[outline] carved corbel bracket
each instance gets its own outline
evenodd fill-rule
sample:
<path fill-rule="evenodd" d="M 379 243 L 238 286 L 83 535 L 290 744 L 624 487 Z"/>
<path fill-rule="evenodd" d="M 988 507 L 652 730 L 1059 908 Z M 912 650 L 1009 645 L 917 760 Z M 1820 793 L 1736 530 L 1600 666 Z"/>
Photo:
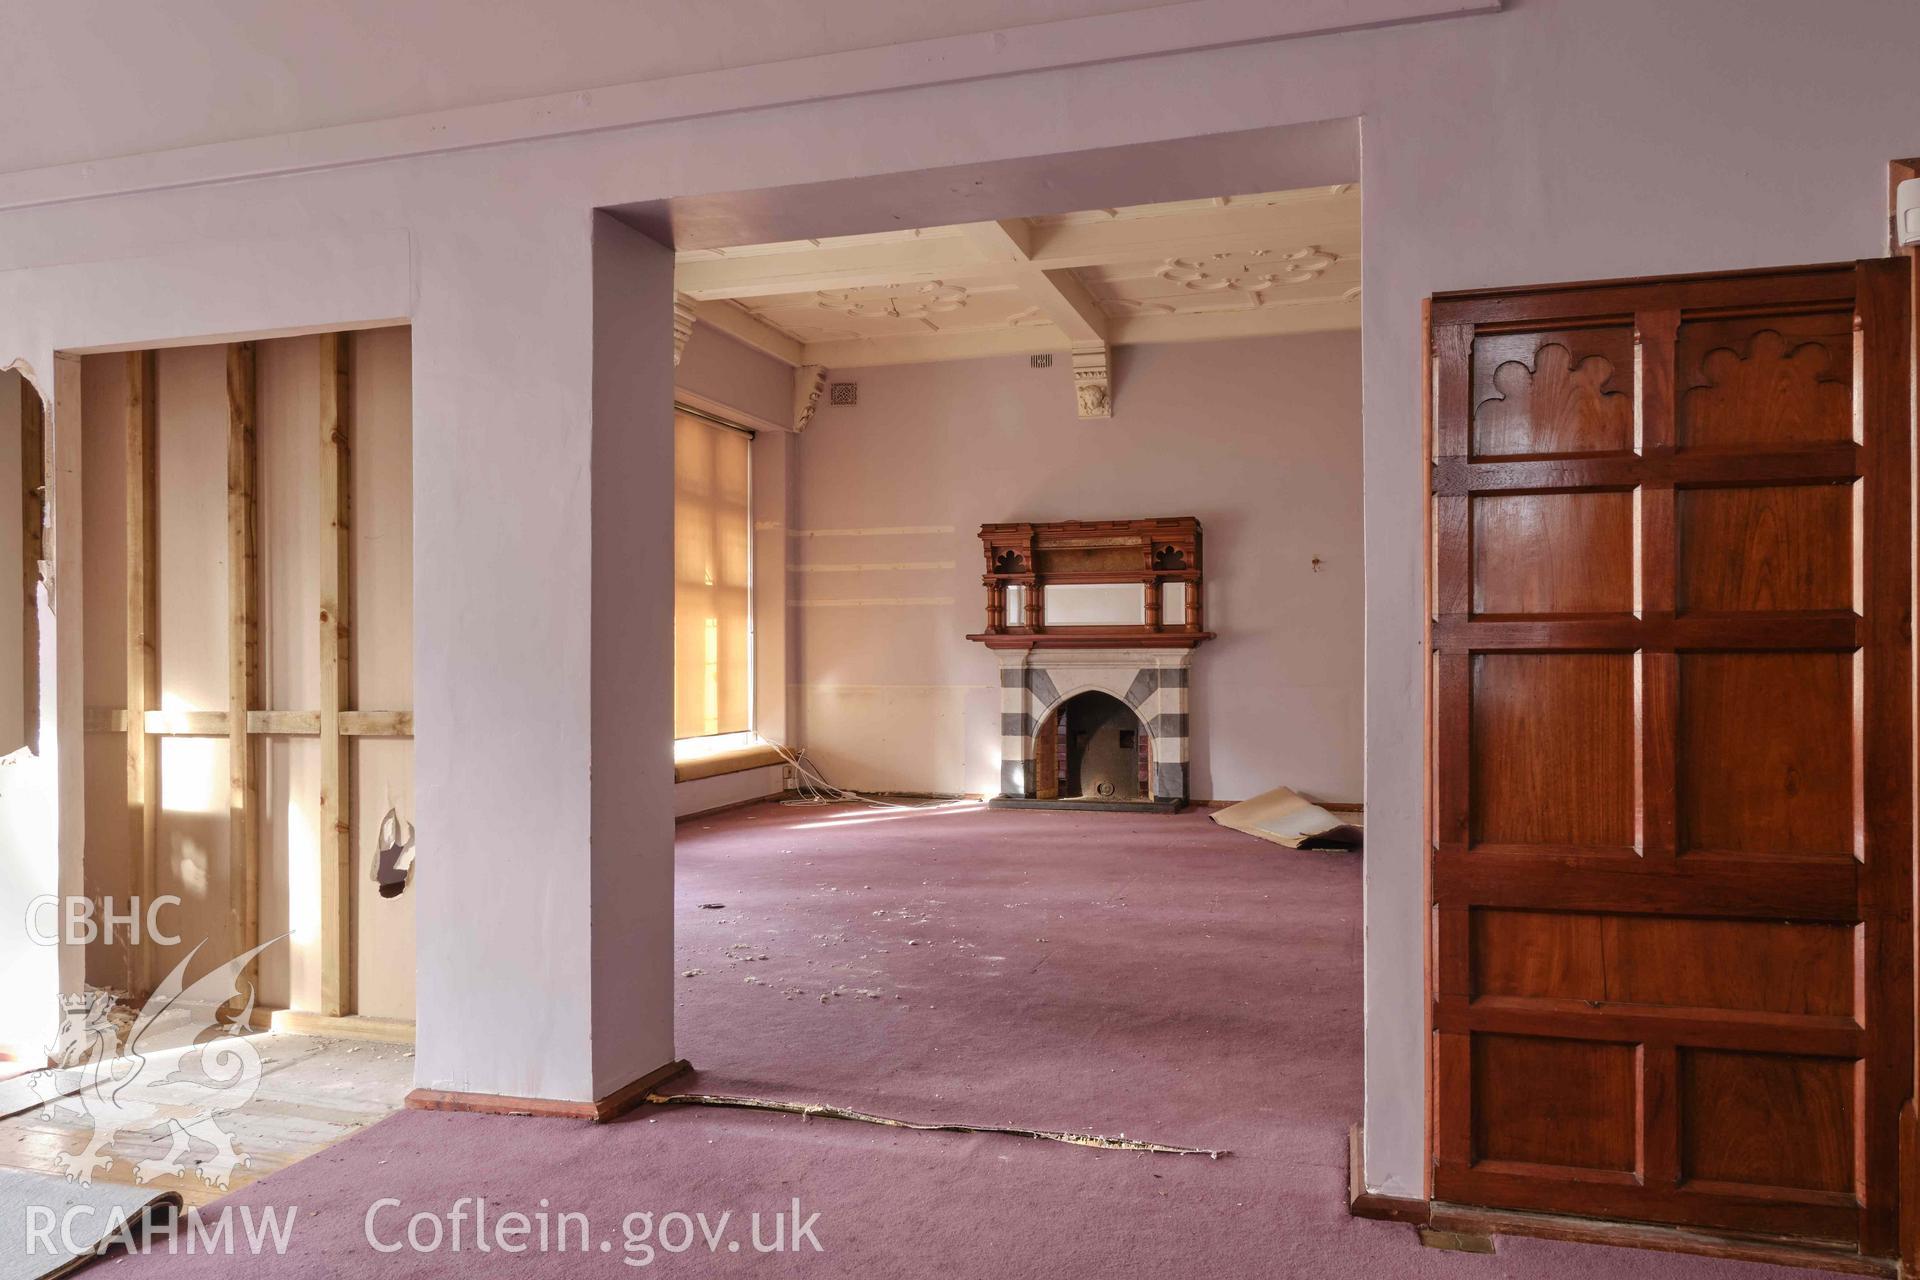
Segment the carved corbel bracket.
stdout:
<path fill-rule="evenodd" d="M 804 364 L 796 367 L 793 372 L 794 392 L 793 431 L 797 434 L 803 432 L 810 423 L 825 392 L 828 372 L 825 366 L 816 364 Z"/>
<path fill-rule="evenodd" d="M 695 300 L 684 293 L 675 293 L 673 305 L 674 321 L 674 366 L 679 367 L 687 343 L 696 319 Z"/>
<path fill-rule="evenodd" d="M 1071 357 L 1078 417 L 1082 419 L 1103 419 L 1111 417 L 1110 348 L 1104 343 L 1074 344 Z"/>

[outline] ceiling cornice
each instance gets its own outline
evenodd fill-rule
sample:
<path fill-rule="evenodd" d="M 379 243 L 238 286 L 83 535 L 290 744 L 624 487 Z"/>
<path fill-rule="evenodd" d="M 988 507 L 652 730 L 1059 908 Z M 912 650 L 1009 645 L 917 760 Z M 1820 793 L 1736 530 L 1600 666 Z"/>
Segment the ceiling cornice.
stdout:
<path fill-rule="evenodd" d="M 0 174 L 0 210 L 36 207 L 145 192 L 316 171 L 898 90 L 1495 12 L 1500 0 L 1242 0 L 1190 0 L 1163 6 L 614 85 L 378 120 Z"/>

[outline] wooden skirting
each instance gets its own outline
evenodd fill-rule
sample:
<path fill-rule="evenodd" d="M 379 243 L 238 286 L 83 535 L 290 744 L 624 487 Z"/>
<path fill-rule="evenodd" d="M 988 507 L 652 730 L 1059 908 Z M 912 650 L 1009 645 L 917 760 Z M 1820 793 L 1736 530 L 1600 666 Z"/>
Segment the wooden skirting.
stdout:
<path fill-rule="evenodd" d="M 1362 1127 L 1356 1123 L 1349 1131 L 1349 1208 L 1351 1216 L 1404 1223 L 1442 1235 L 1464 1237 L 1504 1235 L 1657 1250 L 1887 1278 L 1898 1274 L 1894 1260 L 1866 1257 L 1839 1247 L 1826 1247 L 1812 1242 L 1718 1234 L 1644 1224 L 1480 1208 L 1383 1195 L 1365 1190 L 1362 1169 Z"/>
<path fill-rule="evenodd" d="M 584 1102 L 415 1088 L 405 1099 L 408 1109 L 455 1111 L 547 1118 L 565 1118 L 604 1122 L 617 1118 L 641 1104 L 649 1092 L 667 1081 L 691 1069 L 690 1063 L 683 1059 L 669 1063 L 642 1076 L 596 1102 Z"/>
<path fill-rule="evenodd" d="M 1866 1276 L 1893 1277 L 1898 1273 L 1894 1259 L 1868 1257 L 1838 1246 L 1823 1246 L 1815 1242 L 1718 1234 L 1673 1227 L 1470 1207 L 1434 1202 L 1428 1221 L 1432 1229 L 1463 1234 L 1526 1236 L 1545 1239 L 1683 1253 Z"/>
<path fill-rule="evenodd" d="M 1357 1123 L 1350 1127 L 1348 1183 L 1349 1189 L 1349 1211 L 1351 1216 L 1406 1223 L 1418 1226 L 1426 1225 L 1431 1207 L 1426 1200 L 1390 1196 L 1368 1191 L 1364 1184 L 1363 1161 L 1363 1127 Z"/>
<path fill-rule="evenodd" d="M 271 1027 L 276 1033 L 306 1034 L 393 1044 L 412 1045 L 415 1039 L 415 1025 L 412 1021 L 356 1015 L 330 1016 L 310 1011 L 284 1009 L 272 1011 Z"/>

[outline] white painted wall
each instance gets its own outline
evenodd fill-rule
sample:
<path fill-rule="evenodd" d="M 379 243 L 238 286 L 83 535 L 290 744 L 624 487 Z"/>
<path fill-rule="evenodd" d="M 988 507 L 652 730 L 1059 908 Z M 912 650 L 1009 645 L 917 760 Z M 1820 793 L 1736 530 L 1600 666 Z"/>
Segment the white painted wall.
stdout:
<path fill-rule="evenodd" d="M 589 931 L 586 974 L 591 1002 L 588 1022 L 562 1028 L 570 1038 L 587 1035 L 589 1098 L 602 1099 L 673 1059 L 673 833 L 671 789 L 673 592 L 657 588 L 670 582 L 674 520 L 672 313 L 672 252 L 605 213 L 591 221 L 591 445 L 583 495 L 590 509 L 588 614 L 590 726 L 590 876 L 586 898 L 567 905 L 586 909 Z"/>
<path fill-rule="evenodd" d="M 779 794 L 783 790 L 782 767 L 777 765 L 675 783 L 673 797 L 673 812 L 677 819 L 707 813 Z"/>
<path fill-rule="evenodd" d="M 824 0 L 804 15 L 851 49 L 827 74 L 812 63 L 693 78 L 647 98 L 658 124 L 326 170 L 393 145 L 418 154 L 437 133 L 421 122 L 44 173 L 0 173 L 0 353 L 51 387 L 54 350 L 413 317 L 419 811 L 472 873 L 461 883 L 421 883 L 420 1084 L 570 1098 L 589 1092 L 590 955 L 574 943 L 590 895 L 590 630 L 591 261 L 588 210 L 600 205 L 920 169 L 1357 116 L 1364 135 L 1364 416 L 1368 800 L 1366 1182 L 1396 1195 L 1421 1191 L 1424 1051 L 1421 932 L 1419 299 L 1435 290 L 1661 271 L 1697 271 L 1877 255 L 1884 249 L 1886 160 L 1915 153 L 1920 87 L 1909 66 L 1920 9 L 1892 0 L 1814 7 L 1795 0 L 1525 0 L 1496 15 L 1248 44 L 1307 12 L 1364 24 L 1391 5 L 1224 0 L 1116 15 L 1043 58 L 1035 27 L 984 38 L 939 68 L 866 45 L 855 0 Z M 221 96 L 226 81 L 297 83 L 298 118 L 372 119 L 396 78 L 365 59 L 364 31 L 308 27 L 286 42 L 221 39 L 221 76 L 181 75 L 157 98 L 133 72 L 151 45 L 83 15 L 53 41 L 17 42 L 0 78 L 0 111 L 31 151 L 13 164 L 114 152 L 159 115 L 166 138 L 206 137 L 210 121 L 254 118 Z M 609 48 L 603 0 L 568 0 L 543 12 L 538 39 L 565 66 Z M 690 42 L 649 44 L 698 64 L 735 26 L 681 0 L 647 9 Z M 503 107 L 485 120 L 528 128 L 585 120 L 633 95 L 581 93 L 544 115 Z M 465 100 L 499 100 L 481 59 L 439 56 L 428 59 Z M 76 608 L 61 616 L 62 724 L 78 719 Z M 469 15 L 455 0 L 430 0 L 417 20 L 453 32 Z M 64 3 L 21 0 L 16 24 L 43 31 Z M 538 893 L 501 895 L 536 849 L 542 861 Z M 81 823 L 71 779 L 59 782 L 62 847 Z M 932 31 L 960 7 L 915 3 L 904 22 Z M 877 68 L 909 88 L 834 98 Z M 52 118 L 28 125 L 51 76 L 68 77 Z M 193 187 L 194 176 L 269 171 L 275 179 Z M 55 422 L 57 466 L 70 479 L 78 453 Z M 791 106 L 728 113 L 764 89 Z M 517 55 L 529 37 L 521 25 L 491 65 Z M 146 194 L 77 200 L 88 191 L 138 189 Z M 41 78 L 14 74 L 34 58 L 50 64 Z"/>
<path fill-rule="evenodd" d="M 989 522 L 1196 515 L 1205 531 L 1207 623 L 1220 637 L 1199 647 L 1191 669 L 1192 793 L 1195 799 L 1243 799 L 1283 784 L 1329 800 L 1358 801 L 1362 774 L 1362 638 L 1360 334 L 1352 332 L 1130 348 L 1118 352 L 1112 419 L 1079 420 L 1066 360 L 1038 370 L 1021 357 L 834 371 L 860 386 L 857 406 L 823 405 L 799 443 L 801 460 L 793 581 L 799 620 L 804 741 L 831 781 L 851 788 L 996 794 L 1000 786 L 1000 692 L 993 654 L 965 637 L 986 625 L 979 526 Z"/>

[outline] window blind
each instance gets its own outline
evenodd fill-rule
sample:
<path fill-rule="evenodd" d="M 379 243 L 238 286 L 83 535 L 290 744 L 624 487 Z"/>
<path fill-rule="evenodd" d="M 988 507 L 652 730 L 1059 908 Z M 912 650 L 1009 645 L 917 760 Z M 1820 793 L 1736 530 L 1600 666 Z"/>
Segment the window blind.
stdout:
<path fill-rule="evenodd" d="M 751 437 L 684 412 L 675 413 L 675 738 L 680 739 L 744 732 L 750 729 L 750 546 L 749 457 Z"/>

